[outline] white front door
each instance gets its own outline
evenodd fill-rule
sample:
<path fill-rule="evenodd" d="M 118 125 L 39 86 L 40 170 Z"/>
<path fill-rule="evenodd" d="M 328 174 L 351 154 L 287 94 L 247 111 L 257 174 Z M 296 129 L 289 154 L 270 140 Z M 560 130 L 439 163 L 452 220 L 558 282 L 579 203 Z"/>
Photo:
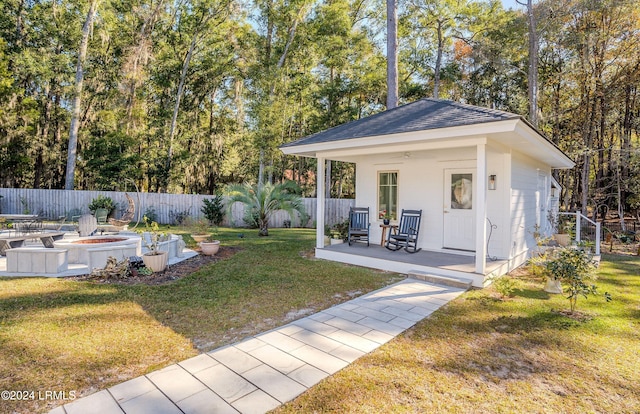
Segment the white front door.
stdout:
<path fill-rule="evenodd" d="M 475 193 L 475 169 L 445 169 L 444 174 L 444 211 L 443 209 L 444 224 L 443 247 L 453 249 L 475 251 L 475 209 L 473 197 Z"/>

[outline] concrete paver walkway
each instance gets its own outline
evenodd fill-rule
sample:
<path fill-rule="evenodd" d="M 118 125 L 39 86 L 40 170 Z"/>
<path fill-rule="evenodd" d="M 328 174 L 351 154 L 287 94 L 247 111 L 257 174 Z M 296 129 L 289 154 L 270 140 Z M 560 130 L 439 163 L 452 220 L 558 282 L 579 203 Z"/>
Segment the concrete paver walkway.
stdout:
<path fill-rule="evenodd" d="M 52 410 L 50 414 L 125 414 L 152 413 L 156 414 L 237 413 L 264 413 L 296 397 L 323 379 L 347 366 L 361 356 L 376 349 L 462 293 L 463 289 L 442 286 L 411 279 L 405 280 L 235 344 L 203 354 L 77 400 Z"/>

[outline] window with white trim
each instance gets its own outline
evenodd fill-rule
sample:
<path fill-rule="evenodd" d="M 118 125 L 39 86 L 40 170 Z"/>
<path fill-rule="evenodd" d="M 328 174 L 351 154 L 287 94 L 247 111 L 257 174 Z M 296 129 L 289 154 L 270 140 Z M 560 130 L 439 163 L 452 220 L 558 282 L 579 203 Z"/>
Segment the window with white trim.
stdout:
<path fill-rule="evenodd" d="M 398 217 L 398 171 L 380 171 L 378 174 L 378 219 L 381 220 L 387 218 L 394 220 Z"/>

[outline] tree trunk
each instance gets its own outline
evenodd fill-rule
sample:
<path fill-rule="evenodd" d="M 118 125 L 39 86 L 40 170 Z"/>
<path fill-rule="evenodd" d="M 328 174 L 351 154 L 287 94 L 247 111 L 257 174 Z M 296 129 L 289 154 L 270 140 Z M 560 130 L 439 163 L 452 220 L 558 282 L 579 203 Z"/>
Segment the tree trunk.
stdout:
<path fill-rule="evenodd" d="M 70 129 L 68 149 L 65 189 L 70 190 L 74 190 L 74 180 L 77 152 L 77 146 L 81 105 L 81 98 L 83 87 L 84 70 L 83 68 L 86 57 L 89 38 L 97 6 L 97 0 L 92 0 L 82 31 L 82 37 L 78 55 L 75 80 L 74 97 L 72 105 L 72 115 Z"/>
<path fill-rule="evenodd" d="M 624 190 L 620 196 L 619 203 L 626 205 L 628 193 L 628 184 L 630 176 L 631 143 L 634 119 L 633 109 L 636 105 L 635 99 L 637 89 L 635 85 L 628 84 L 625 89 L 624 108 L 624 115 L 622 123 L 621 152 L 620 158 L 621 172 L 620 172 Z"/>
<path fill-rule="evenodd" d="M 288 32 L 288 37 L 283 51 L 276 65 L 276 70 L 280 70 L 284 66 L 288 53 L 297 31 L 297 27 L 300 21 L 303 20 L 306 15 L 306 6 L 304 4 L 299 11 L 297 16 Z M 273 24 L 269 19 L 268 27 L 266 51 L 266 61 L 269 66 L 272 44 L 271 46 L 272 38 Z M 263 177 L 265 169 L 264 161 L 264 149 L 260 149 L 258 181 L 260 185 L 264 182 L 264 177 Z M 269 100 L 271 104 L 275 92 L 276 83 L 274 79 L 269 92 Z"/>
<path fill-rule="evenodd" d="M 388 110 L 397 107 L 398 103 L 398 74 L 397 51 L 397 0 L 386 0 L 387 12 L 387 100 L 386 104 Z"/>
<path fill-rule="evenodd" d="M 193 36 L 189 49 L 184 61 L 181 73 L 173 111 L 169 134 L 169 141 L 167 158 L 166 163 L 167 182 L 164 183 L 165 191 L 168 184 L 168 179 L 172 163 L 173 151 L 173 142 L 176 128 L 177 120 L 180 104 L 184 91 L 184 87 L 190 62 L 197 43 L 198 33 L 197 31 Z"/>
<path fill-rule="evenodd" d="M 261 236 L 268 236 L 268 219 L 260 219 L 259 222 L 259 231 L 258 235 Z"/>
<path fill-rule="evenodd" d="M 147 50 L 149 42 L 155 23 L 164 4 L 164 0 L 160 0 L 153 11 L 144 21 L 138 33 L 136 45 L 134 53 L 131 71 L 132 75 L 132 79 L 130 79 L 129 94 L 126 104 L 126 111 L 127 115 L 125 129 L 127 135 L 131 127 L 133 115 L 133 110 L 135 105 L 136 89 L 140 82 L 139 77 L 140 68 L 148 63 L 148 59 Z"/>
<path fill-rule="evenodd" d="M 529 60 L 528 83 L 529 113 L 529 119 L 533 126 L 538 127 L 538 48 L 539 50 L 537 31 L 532 0 L 527 0 L 527 8 L 529 31 Z"/>
<path fill-rule="evenodd" d="M 444 42 L 442 32 L 442 23 L 439 19 L 437 22 L 437 35 L 438 41 L 436 62 L 434 72 L 434 83 L 433 98 L 438 99 L 439 97 L 440 75 L 442 62 L 442 58 L 444 49 Z"/>
<path fill-rule="evenodd" d="M 24 16 L 24 9 L 25 1 L 21 0 L 18 4 L 18 9 L 16 15 L 16 45 L 19 49 L 22 45 L 24 36 L 23 22 Z"/>
<path fill-rule="evenodd" d="M 46 102 L 45 103 L 42 125 L 36 159 L 34 167 L 34 175 L 33 188 L 40 188 L 42 181 L 44 166 L 44 161 L 43 146 L 47 145 L 47 140 L 51 123 L 51 115 L 53 103 L 53 95 L 50 86 L 46 86 L 45 89 Z M 50 85 L 54 84 L 55 80 L 51 79 Z"/>

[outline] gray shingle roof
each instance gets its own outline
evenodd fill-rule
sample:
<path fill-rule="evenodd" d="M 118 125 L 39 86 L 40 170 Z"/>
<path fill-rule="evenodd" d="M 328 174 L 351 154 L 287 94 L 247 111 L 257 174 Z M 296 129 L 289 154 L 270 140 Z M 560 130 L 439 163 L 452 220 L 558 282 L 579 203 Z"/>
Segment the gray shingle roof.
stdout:
<path fill-rule="evenodd" d="M 352 139 L 375 136 L 461 126 L 522 118 L 518 115 L 507 112 L 458 103 L 452 101 L 428 98 L 420 100 L 354 121 L 313 134 L 282 146 L 286 147 Z"/>

